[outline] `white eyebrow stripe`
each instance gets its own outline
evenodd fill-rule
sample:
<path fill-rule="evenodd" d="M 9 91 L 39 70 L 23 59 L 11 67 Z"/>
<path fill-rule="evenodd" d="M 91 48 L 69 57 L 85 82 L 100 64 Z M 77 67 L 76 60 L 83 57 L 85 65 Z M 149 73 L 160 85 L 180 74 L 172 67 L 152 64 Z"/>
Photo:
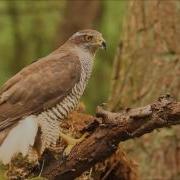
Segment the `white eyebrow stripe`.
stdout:
<path fill-rule="evenodd" d="M 76 32 L 78 33 L 73 34 L 76 35 L 81 35 L 85 33 Z"/>
<path fill-rule="evenodd" d="M 86 33 L 78 32 L 74 34 L 73 37 L 78 36 L 86 35 Z"/>

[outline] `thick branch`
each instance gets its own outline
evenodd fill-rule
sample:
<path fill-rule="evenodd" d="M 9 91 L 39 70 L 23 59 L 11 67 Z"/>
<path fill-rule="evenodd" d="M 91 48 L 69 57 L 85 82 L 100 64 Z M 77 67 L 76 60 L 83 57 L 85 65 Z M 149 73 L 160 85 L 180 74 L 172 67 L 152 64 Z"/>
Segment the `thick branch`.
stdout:
<path fill-rule="evenodd" d="M 99 123 L 98 127 L 97 127 L 93 133 L 82 142 L 74 147 L 67 159 L 61 163 L 58 161 L 51 162 L 50 165 L 45 168 L 42 175 L 49 179 L 60 179 L 62 180 L 67 179 L 69 180 L 79 176 L 80 175 L 98 162 L 102 161 L 113 153 L 117 149 L 119 142 L 121 142 L 132 138 L 141 136 L 147 133 L 151 132 L 155 129 L 165 127 L 172 125 L 180 124 L 180 102 L 174 102 L 171 98 L 167 97 L 163 97 L 158 99 L 159 100 L 152 104 L 141 108 L 127 109 L 119 113 L 114 113 L 106 111 L 101 108 L 98 108 L 97 113 L 97 118 L 95 117 Z"/>

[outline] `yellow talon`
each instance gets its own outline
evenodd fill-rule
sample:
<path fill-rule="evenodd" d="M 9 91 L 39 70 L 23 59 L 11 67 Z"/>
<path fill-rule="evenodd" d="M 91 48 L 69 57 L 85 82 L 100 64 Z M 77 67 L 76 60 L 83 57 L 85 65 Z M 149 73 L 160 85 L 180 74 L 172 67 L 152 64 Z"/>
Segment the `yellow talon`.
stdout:
<path fill-rule="evenodd" d="M 74 138 L 61 132 L 60 133 L 60 137 L 67 143 L 67 147 L 65 149 L 63 153 L 65 156 L 68 156 L 70 153 L 73 147 L 77 144 L 81 142 L 85 139 L 86 136 L 87 138 L 88 133 L 83 134 L 81 138 L 77 139 Z"/>

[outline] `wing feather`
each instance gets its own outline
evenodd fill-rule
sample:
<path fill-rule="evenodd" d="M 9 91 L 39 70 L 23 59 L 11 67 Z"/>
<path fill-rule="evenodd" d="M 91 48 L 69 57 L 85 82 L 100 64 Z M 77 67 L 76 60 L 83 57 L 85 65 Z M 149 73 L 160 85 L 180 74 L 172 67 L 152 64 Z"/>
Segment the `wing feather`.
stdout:
<path fill-rule="evenodd" d="M 52 107 L 58 102 L 62 100 L 69 93 L 70 93 L 75 84 L 79 81 L 80 77 L 81 67 L 79 59 L 76 55 L 71 53 L 67 54 L 52 54 L 32 64 L 25 68 L 4 84 L 0 91 L 0 131 L 7 127 L 12 125 L 17 122 L 23 117 L 33 113 L 33 114 L 41 112 L 44 109 Z"/>

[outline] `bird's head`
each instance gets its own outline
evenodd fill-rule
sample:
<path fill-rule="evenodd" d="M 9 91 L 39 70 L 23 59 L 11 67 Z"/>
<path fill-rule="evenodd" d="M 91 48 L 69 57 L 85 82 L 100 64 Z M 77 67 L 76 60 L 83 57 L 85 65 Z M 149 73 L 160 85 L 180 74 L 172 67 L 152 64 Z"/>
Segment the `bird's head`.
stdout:
<path fill-rule="evenodd" d="M 95 30 L 87 29 L 89 30 L 82 30 L 77 32 L 70 37 L 69 41 L 76 45 L 77 46 L 78 46 L 85 49 L 89 50 L 94 53 L 95 53 L 97 49 L 101 48 L 106 49 L 106 43 L 101 33 Z"/>

